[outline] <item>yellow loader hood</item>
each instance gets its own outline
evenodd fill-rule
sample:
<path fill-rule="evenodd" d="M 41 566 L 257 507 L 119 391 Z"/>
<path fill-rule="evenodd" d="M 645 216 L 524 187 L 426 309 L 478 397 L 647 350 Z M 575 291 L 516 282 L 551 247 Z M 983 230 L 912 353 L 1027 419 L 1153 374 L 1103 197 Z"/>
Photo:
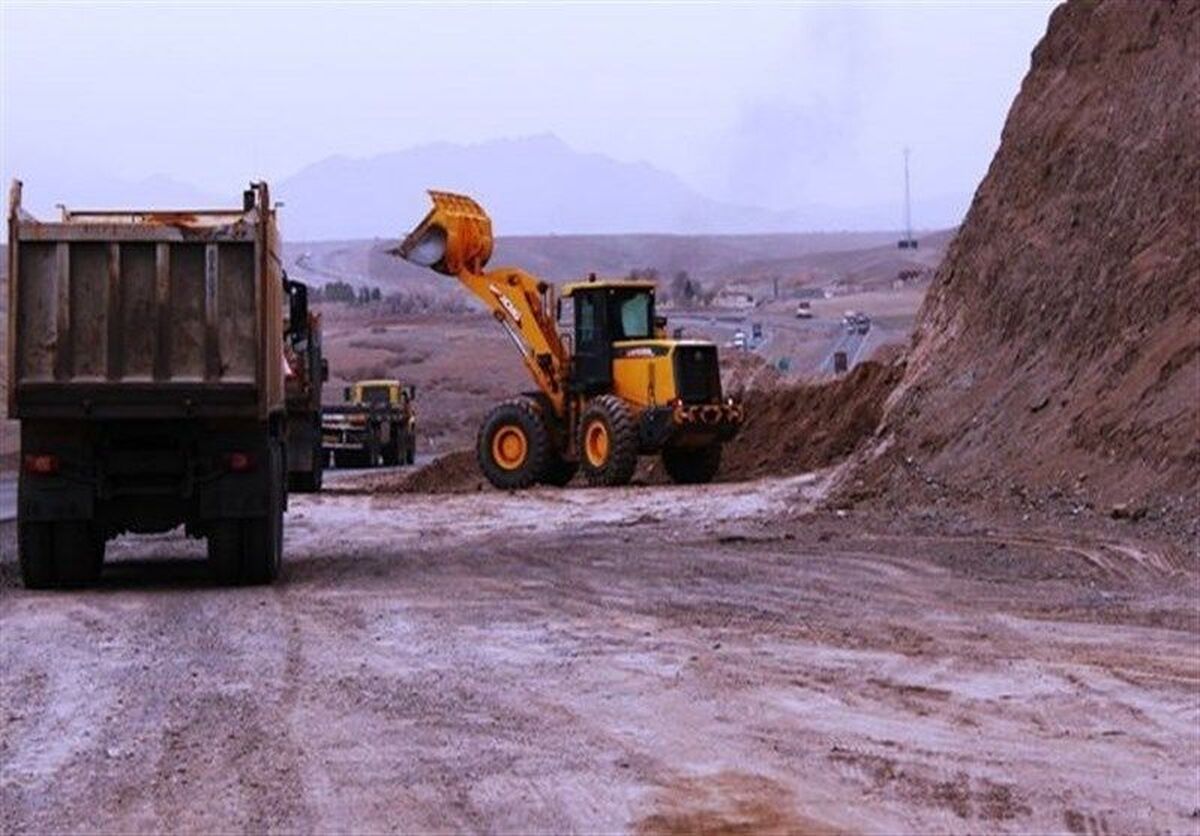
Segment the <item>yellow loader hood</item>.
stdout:
<path fill-rule="evenodd" d="M 490 218 L 480 205 L 470 197 L 431 189 L 429 193 L 434 205 L 422 221 L 408 234 L 395 252 L 404 259 L 446 275 L 457 276 L 464 273 L 481 274 L 492 254 L 493 242 Z"/>

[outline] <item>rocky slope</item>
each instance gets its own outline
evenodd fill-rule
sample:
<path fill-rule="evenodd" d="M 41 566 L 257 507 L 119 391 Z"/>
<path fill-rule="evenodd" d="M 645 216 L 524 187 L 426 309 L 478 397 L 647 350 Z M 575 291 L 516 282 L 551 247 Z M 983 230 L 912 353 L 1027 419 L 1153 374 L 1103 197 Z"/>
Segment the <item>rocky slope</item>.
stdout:
<path fill-rule="evenodd" d="M 1164 513 L 1195 514 L 1200 477 L 1200 110 L 1200 2 L 1108 2 L 1068 2 L 1055 11 L 1006 122 L 1000 147 L 924 303 L 904 378 L 889 402 L 875 475 L 885 483 L 913 466 L 960 491 L 1035 493 L 1076 496 L 1100 509 L 1122 502 Z"/>

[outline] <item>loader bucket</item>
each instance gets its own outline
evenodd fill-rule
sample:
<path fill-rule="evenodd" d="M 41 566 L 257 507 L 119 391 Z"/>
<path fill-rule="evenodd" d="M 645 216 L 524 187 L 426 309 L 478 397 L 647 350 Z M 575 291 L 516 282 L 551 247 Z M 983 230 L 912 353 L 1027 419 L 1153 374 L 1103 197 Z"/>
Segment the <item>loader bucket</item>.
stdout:
<path fill-rule="evenodd" d="M 425 217 L 406 237 L 397 251 L 402 258 L 444 274 L 456 276 L 462 273 L 481 273 L 491 256 L 493 245 L 490 219 L 484 210 L 472 199 L 463 195 L 429 190 L 434 206 Z"/>

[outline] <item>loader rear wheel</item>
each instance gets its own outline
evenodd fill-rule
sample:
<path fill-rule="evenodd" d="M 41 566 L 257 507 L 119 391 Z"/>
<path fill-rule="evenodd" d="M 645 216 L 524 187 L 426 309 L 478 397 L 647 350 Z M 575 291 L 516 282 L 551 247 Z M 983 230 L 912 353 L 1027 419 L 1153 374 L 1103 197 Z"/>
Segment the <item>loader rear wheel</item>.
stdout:
<path fill-rule="evenodd" d="M 482 472 L 495 487 L 507 490 L 526 488 L 543 479 L 553 453 L 550 436 L 541 412 L 536 403 L 527 398 L 516 398 L 496 405 L 486 417 L 477 437 L 477 458 Z"/>
<path fill-rule="evenodd" d="M 593 486 L 614 486 L 628 484 L 636 469 L 638 449 L 637 428 L 629 404 L 614 395 L 602 395 L 589 402 L 580 419 L 578 444 L 580 452 L 580 462 L 586 481 Z"/>
<path fill-rule="evenodd" d="M 665 469 L 675 484 L 702 484 L 711 482 L 719 470 L 721 459 L 721 443 L 714 443 L 704 447 L 667 447 L 662 450 L 662 461 Z"/>

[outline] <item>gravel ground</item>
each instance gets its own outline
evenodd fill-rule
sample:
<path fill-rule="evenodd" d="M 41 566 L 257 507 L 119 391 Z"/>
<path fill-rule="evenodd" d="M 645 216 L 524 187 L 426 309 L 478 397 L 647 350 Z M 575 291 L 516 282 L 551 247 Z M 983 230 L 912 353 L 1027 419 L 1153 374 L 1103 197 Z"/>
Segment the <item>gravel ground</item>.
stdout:
<path fill-rule="evenodd" d="M 802 477 L 700 488 L 534 491 L 523 494 L 296 497 L 288 514 L 286 576 L 272 589 L 219 589 L 206 584 L 200 543 L 169 535 L 119 541 L 100 587 L 79 593 L 26 593 L 16 584 L 11 524 L 0 530 L 0 832 L 448 831 L 531 832 L 1200 832 L 1200 673 L 1196 557 L 1170 545 L 964 517 L 910 526 L 860 513 L 809 513 L 822 483 Z"/>

